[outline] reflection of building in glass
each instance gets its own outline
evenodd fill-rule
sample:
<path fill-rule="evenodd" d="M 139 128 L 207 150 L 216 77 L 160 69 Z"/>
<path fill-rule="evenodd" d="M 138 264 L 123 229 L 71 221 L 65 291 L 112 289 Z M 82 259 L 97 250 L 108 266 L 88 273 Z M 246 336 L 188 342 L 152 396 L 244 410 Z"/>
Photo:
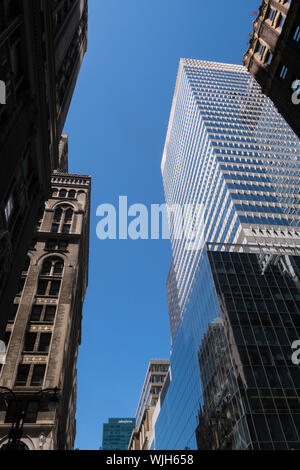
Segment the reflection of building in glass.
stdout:
<path fill-rule="evenodd" d="M 174 343 L 171 359 L 172 379 L 156 424 L 156 441 L 158 449 L 210 448 L 215 449 L 300 449 L 300 369 L 291 362 L 292 351 L 291 343 L 300 336 L 300 292 L 298 278 L 300 274 L 300 256 L 292 256 L 293 248 L 278 253 L 278 257 L 262 267 L 259 256 L 251 252 L 251 247 L 231 247 L 242 252 L 212 251 L 214 246 L 208 244 L 208 249 L 203 252 L 190 300 Z"/>
<path fill-rule="evenodd" d="M 181 317 L 179 304 L 178 293 L 177 283 L 176 278 L 176 274 L 174 269 L 174 265 L 173 261 L 172 261 L 168 275 L 166 284 L 167 292 L 168 304 L 169 314 L 170 326 L 172 342 L 173 342 Z"/>

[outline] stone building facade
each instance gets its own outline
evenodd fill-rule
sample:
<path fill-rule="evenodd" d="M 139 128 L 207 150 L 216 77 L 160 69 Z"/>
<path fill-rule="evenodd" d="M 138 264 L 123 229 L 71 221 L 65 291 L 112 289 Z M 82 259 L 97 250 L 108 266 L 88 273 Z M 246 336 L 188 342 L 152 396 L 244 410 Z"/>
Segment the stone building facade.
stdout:
<path fill-rule="evenodd" d="M 8 344 L 5 364 L 0 372 L 0 386 L 11 388 L 23 403 L 25 413 L 22 442 L 31 450 L 68 450 L 73 448 L 76 428 L 75 414 L 76 408 L 76 389 L 77 371 L 76 367 L 78 348 L 81 341 L 81 328 L 82 308 L 88 281 L 89 231 L 90 195 L 91 177 L 57 172 L 52 175 L 52 194 L 40 216 L 21 276 L 15 299 L 10 310 L 10 319 L 6 328 L 6 340 Z M 2 400 L 0 411 L 0 447 L 7 442 L 8 433 L 14 416 L 10 407 L 14 405 L 6 394 L 6 405 Z M 59 405 L 57 411 L 49 411 L 47 405 L 48 395 L 37 394 L 41 389 L 59 387 Z M 66 147 L 68 142 L 62 140 L 61 146 Z"/>
<path fill-rule="evenodd" d="M 297 135 L 300 136 L 300 92 L 295 95 L 296 102 L 292 101 L 292 96 L 295 91 L 300 90 L 300 0 L 264 0 L 260 6 L 258 18 L 253 23 L 253 34 L 250 39 L 248 49 L 243 58 L 243 63 L 261 86 L 263 93 L 270 97 L 279 111 Z"/>
<path fill-rule="evenodd" d="M 84 54 L 87 48 L 87 28 L 88 6 L 87 0 L 0 0 L 0 79 L 2 95 L 0 102 L 0 151 L 1 157 L 0 192 L 0 340 L 3 336 L 8 314 L 8 306 L 12 302 L 17 284 L 34 229 L 39 208 L 50 195 L 51 181 L 51 173 L 59 167 L 59 142 Z"/>

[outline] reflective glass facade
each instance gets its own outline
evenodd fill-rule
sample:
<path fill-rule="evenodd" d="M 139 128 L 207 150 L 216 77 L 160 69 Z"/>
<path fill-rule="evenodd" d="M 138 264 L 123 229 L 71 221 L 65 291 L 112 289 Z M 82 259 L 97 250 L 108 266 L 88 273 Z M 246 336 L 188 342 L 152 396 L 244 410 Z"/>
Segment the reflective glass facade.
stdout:
<path fill-rule="evenodd" d="M 190 298 L 175 339 L 171 359 L 171 382 L 155 426 L 156 448 L 161 450 L 206 449 L 300 449 L 300 368 L 292 362 L 292 342 L 300 337 L 300 257 L 283 255 L 274 263 L 268 263 L 263 272 L 257 254 L 241 252 L 204 250 L 201 255 Z M 289 275 L 285 268 L 288 264 L 291 268 Z"/>
<path fill-rule="evenodd" d="M 166 201 L 169 206 L 190 204 L 202 206 L 204 215 L 204 240 L 225 243 L 300 244 L 300 201 L 299 194 L 300 172 L 300 142 L 269 99 L 262 94 L 259 86 L 243 66 L 182 59 L 180 64 L 162 163 L 162 171 Z M 176 217 L 170 221 L 171 240 L 178 290 L 180 311 L 184 313 L 199 262 L 200 250 L 187 250 L 185 238 L 176 239 L 176 228 L 180 222 Z M 191 225 L 185 228 L 185 235 L 189 235 L 192 229 Z"/>

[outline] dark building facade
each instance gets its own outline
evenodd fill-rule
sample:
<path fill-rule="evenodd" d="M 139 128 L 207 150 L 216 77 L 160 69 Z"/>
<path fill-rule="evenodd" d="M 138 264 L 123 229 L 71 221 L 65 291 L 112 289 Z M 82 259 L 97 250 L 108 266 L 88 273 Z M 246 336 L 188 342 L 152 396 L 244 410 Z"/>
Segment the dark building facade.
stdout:
<path fill-rule="evenodd" d="M 135 427 L 135 418 L 109 418 L 108 423 L 104 423 L 103 427 L 102 450 L 127 450 L 130 439 L 132 432 Z"/>
<path fill-rule="evenodd" d="M 260 85 L 264 94 L 271 98 L 279 111 L 297 135 L 300 137 L 300 92 L 296 93 L 300 88 L 300 68 L 300 0 L 264 0 L 259 9 L 259 15 L 253 24 L 253 34 L 249 42 L 249 47 L 243 58 L 243 63 Z M 295 101 L 291 98 L 296 90 Z"/>
<path fill-rule="evenodd" d="M 41 204 L 50 197 L 51 173 L 59 167 L 59 142 L 83 57 L 87 47 L 87 0 L 57 0 L 53 1 L 31 0 L 0 0 L 0 72 L 1 96 L 0 103 L 4 103 L 3 94 L 5 90 L 5 104 L 0 104 L 0 146 L 1 162 L 0 185 L 0 339 L 3 335 L 8 316 L 9 305 L 13 299 L 16 287 L 30 242 Z"/>
<path fill-rule="evenodd" d="M 5 341 L 7 345 L 6 361 L 0 373 L 0 386 L 12 389 L 25 410 L 22 442 L 30 450 L 73 450 L 76 428 L 75 413 L 76 409 L 77 371 L 76 367 L 78 350 L 81 339 L 81 328 L 82 308 L 88 281 L 89 229 L 90 193 L 91 177 L 58 172 L 52 175 L 51 186 L 52 196 L 46 201 L 44 209 L 40 214 L 34 235 L 20 279 L 15 298 L 9 309 L 10 318 L 6 328 Z M 15 417 L 13 408 L 14 403 L 9 394 L 4 394 L 7 402 L 1 401 L 0 416 L 0 447 L 7 443 L 10 427 Z M 47 396 L 38 393 L 41 389 L 58 387 L 59 406 L 55 412 L 48 409 Z M 63 136 L 60 145 L 60 154 L 67 165 L 67 137 Z"/>
<path fill-rule="evenodd" d="M 175 340 L 171 357 L 172 379 L 155 427 L 157 449 L 209 449 L 218 450 L 233 449 L 237 450 L 256 449 L 300 449 L 300 368 L 292 359 L 292 343 L 300 338 L 300 259 L 292 247 L 276 248 L 276 255 L 271 255 L 267 247 L 241 246 L 223 246 L 208 244 L 202 255 L 192 295 Z"/>

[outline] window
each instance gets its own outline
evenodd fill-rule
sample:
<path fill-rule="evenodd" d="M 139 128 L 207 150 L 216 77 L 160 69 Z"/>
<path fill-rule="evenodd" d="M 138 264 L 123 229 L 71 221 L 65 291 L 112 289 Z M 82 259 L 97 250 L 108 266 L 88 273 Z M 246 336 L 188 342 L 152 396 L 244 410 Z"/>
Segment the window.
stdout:
<path fill-rule="evenodd" d="M 51 227 L 51 232 L 53 233 L 57 233 L 59 229 L 59 224 L 55 223 L 53 223 Z"/>
<path fill-rule="evenodd" d="M 59 192 L 59 197 L 61 198 L 65 198 L 67 194 L 67 191 L 65 189 L 61 189 Z"/>
<path fill-rule="evenodd" d="M 76 194 L 76 191 L 74 190 L 70 190 L 68 194 L 68 197 L 71 198 L 75 198 Z"/>
<path fill-rule="evenodd" d="M 279 76 L 284 80 L 286 77 L 286 76 L 288 69 L 284 64 L 280 70 Z"/>
<path fill-rule="evenodd" d="M 45 322 L 49 322 L 53 323 L 54 321 L 55 316 L 56 312 L 56 307 L 52 306 L 47 306 L 45 310 L 44 320 Z"/>
<path fill-rule="evenodd" d="M 29 321 L 32 322 L 42 322 L 53 323 L 55 318 L 56 310 L 56 306 L 38 305 L 33 305 Z"/>
<path fill-rule="evenodd" d="M 20 364 L 18 368 L 17 377 L 16 376 L 15 386 L 26 386 L 27 381 L 29 373 L 30 367 L 30 365 L 24 364 Z"/>
<path fill-rule="evenodd" d="M 51 340 L 51 333 L 41 333 L 40 336 L 40 338 L 38 350 L 40 352 L 47 352 L 49 351 L 49 347 Z"/>
<path fill-rule="evenodd" d="M 37 415 L 39 407 L 39 403 L 40 402 L 31 400 L 29 401 L 25 401 L 24 399 L 20 405 L 25 412 L 24 419 L 24 423 L 35 423 L 37 418 Z M 8 403 L 8 407 L 5 418 L 5 423 L 12 423 L 14 422 L 16 418 L 17 406 L 16 401 L 12 400 Z"/>
<path fill-rule="evenodd" d="M 45 371 L 46 366 L 44 365 L 34 365 L 33 368 L 33 372 L 31 382 L 31 386 L 40 386 L 40 388 L 43 384 L 43 382 Z"/>
<path fill-rule="evenodd" d="M 63 212 L 61 207 L 60 207 L 56 209 L 54 213 L 54 220 L 58 222 L 61 220 L 62 212 Z"/>
<path fill-rule="evenodd" d="M 40 296 L 48 296 L 48 295 L 57 297 L 59 292 L 60 288 L 61 281 L 54 281 L 40 280 L 38 284 L 37 295 Z"/>
<path fill-rule="evenodd" d="M 300 26 L 298 25 L 294 31 L 293 38 L 294 41 L 299 42 L 300 40 Z"/>
<path fill-rule="evenodd" d="M 282 28 L 284 24 L 286 17 L 280 13 L 276 23 L 276 27 L 278 28 Z"/>
<path fill-rule="evenodd" d="M 266 47 L 266 46 L 259 42 L 258 45 L 257 52 L 262 59 L 262 57 L 265 51 Z"/>
<path fill-rule="evenodd" d="M 269 66 L 271 64 L 273 57 L 273 53 L 272 55 L 271 51 L 268 51 L 266 58 L 266 62 Z"/>
<path fill-rule="evenodd" d="M 27 332 L 25 336 L 24 349 L 25 352 L 30 352 L 34 351 L 35 344 L 37 336 L 37 333 L 35 333 Z"/>
<path fill-rule="evenodd" d="M 54 214 L 52 227 L 51 231 L 56 233 L 60 232 L 65 233 L 69 233 L 71 228 L 71 224 L 73 217 L 73 208 L 68 205 L 64 204 L 56 208 Z"/>
<path fill-rule="evenodd" d="M 46 276 L 61 275 L 63 271 L 64 266 L 64 262 L 61 258 L 55 257 L 57 258 L 47 258 L 46 262 L 45 260 L 42 267 L 41 274 L 42 276 Z"/>
<path fill-rule="evenodd" d="M 50 284 L 50 286 L 49 295 L 58 296 L 59 290 L 60 290 L 60 286 L 61 282 L 59 281 L 52 281 Z"/>
<path fill-rule="evenodd" d="M 267 20 L 268 18 L 272 23 L 276 15 L 276 10 L 272 8 L 271 9 L 270 7 L 268 16 Z"/>
<path fill-rule="evenodd" d="M 48 281 L 46 280 L 39 280 L 37 292 L 37 295 L 46 295 L 46 291 L 48 286 Z"/>
<path fill-rule="evenodd" d="M 69 242 L 68 240 L 64 240 L 56 239 L 58 240 L 53 239 L 49 239 L 46 243 L 45 246 L 45 250 L 54 251 L 63 251 L 67 250 Z"/>
<path fill-rule="evenodd" d="M 30 318 L 29 321 L 35 322 L 39 322 L 41 318 L 43 307 L 44 306 L 33 305 L 31 312 Z"/>

